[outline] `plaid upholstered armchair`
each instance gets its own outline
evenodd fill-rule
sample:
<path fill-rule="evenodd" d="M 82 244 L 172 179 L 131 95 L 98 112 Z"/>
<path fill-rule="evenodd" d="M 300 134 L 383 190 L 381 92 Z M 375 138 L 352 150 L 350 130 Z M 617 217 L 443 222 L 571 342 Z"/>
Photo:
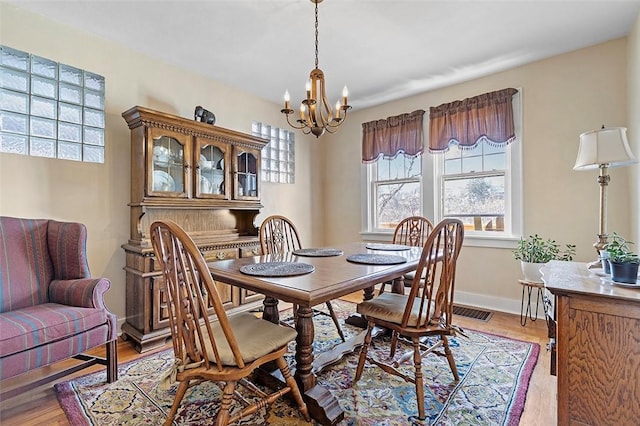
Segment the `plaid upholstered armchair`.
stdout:
<path fill-rule="evenodd" d="M 97 363 L 107 365 L 107 382 L 117 381 L 116 317 L 106 309 L 103 299 L 104 293 L 110 288 L 110 281 L 104 278 L 91 278 L 86 257 L 86 228 L 83 224 L 41 219 L 25 219 L 0 216 L 0 381 L 49 364 L 72 357 L 82 362 L 32 383 L 2 392 L 1 399 L 7 398 L 49 381 Z M 86 350 L 106 344 L 106 359 L 82 354 Z"/>

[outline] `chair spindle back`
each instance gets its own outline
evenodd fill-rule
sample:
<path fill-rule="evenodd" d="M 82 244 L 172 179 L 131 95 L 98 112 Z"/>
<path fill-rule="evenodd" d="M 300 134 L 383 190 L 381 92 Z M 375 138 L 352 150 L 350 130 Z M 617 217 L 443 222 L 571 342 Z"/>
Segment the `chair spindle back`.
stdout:
<path fill-rule="evenodd" d="M 160 263 L 168 300 L 169 318 L 176 358 L 182 362 L 183 366 L 200 363 L 210 369 L 210 362 L 205 353 L 205 340 L 209 340 L 215 355 L 217 370 L 223 370 L 218 348 L 224 338 L 231 349 L 238 367 L 243 368 L 244 364 L 235 338 L 229 324 L 227 315 L 213 278 L 200 251 L 188 234 L 172 221 L 156 221 L 151 226 L 151 240 L 156 257 Z M 214 335 L 208 316 L 212 307 L 224 332 L 224 336 Z M 207 330 L 205 335 L 202 326 Z"/>
<path fill-rule="evenodd" d="M 423 246 L 433 228 L 433 224 L 426 218 L 421 216 L 412 216 L 404 219 L 397 225 L 394 233 L 393 240 L 393 244 L 400 244 L 412 246 Z"/>
<path fill-rule="evenodd" d="M 266 218 L 260 228 L 260 243 L 263 254 L 280 254 L 300 249 L 301 245 L 297 229 L 293 223 L 286 217 L 279 215 L 273 215 Z"/>
<path fill-rule="evenodd" d="M 421 256 L 411 288 L 402 321 L 402 326 L 406 327 L 413 311 L 415 316 L 415 304 L 419 303 L 418 316 L 418 329 L 439 324 L 447 327 L 451 325 L 456 266 L 464 235 L 464 225 L 460 220 L 448 218 L 438 223 L 430 233 L 423 247 Z M 425 280 L 422 284 L 421 277 Z"/>

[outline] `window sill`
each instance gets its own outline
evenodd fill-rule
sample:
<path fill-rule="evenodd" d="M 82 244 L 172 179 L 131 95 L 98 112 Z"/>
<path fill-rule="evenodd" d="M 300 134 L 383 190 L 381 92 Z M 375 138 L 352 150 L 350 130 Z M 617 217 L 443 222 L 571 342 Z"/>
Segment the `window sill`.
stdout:
<path fill-rule="evenodd" d="M 476 247 L 514 249 L 517 247 L 517 243 L 521 238 L 518 236 L 502 235 L 498 236 L 494 235 L 481 235 L 469 232 L 464 236 L 463 246 Z M 387 232 L 380 231 L 374 232 L 363 231 L 361 234 L 362 240 L 366 242 L 369 241 L 391 243 L 393 238 L 393 231 Z"/>
<path fill-rule="evenodd" d="M 503 235 L 481 235 L 470 233 L 466 233 L 464 239 L 463 246 L 476 247 L 496 248 L 515 249 L 520 238 L 519 236 Z"/>

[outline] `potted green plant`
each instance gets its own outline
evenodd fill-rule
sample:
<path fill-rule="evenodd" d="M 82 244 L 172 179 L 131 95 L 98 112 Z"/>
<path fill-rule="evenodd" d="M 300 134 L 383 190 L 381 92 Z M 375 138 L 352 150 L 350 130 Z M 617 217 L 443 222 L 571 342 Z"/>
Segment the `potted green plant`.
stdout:
<path fill-rule="evenodd" d="M 613 232 L 611 241 L 604 246 L 608 253 L 612 280 L 618 282 L 634 284 L 638 283 L 638 272 L 640 264 L 640 259 L 637 253 L 633 252 L 629 246 L 635 243 L 627 241 L 627 240 L 615 232 Z"/>
<path fill-rule="evenodd" d="M 540 269 L 543 265 L 552 260 L 571 261 L 575 253 L 575 245 L 567 243 L 563 249 L 555 240 L 549 239 L 545 240 L 537 234 L 533 234 L 526 238 L 521 238 L 518 243 L 517 247 L 513 252 L 515 259 L 520 261 L 525 280 L 533 282 L 542 282 Z"/>

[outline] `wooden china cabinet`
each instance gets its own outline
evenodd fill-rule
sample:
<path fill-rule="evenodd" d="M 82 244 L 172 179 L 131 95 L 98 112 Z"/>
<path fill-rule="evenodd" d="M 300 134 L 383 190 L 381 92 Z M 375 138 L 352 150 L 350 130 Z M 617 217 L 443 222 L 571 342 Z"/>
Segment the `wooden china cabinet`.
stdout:
<path fill-rule="evenodd" d="M 167 303 L 162 279 L 150 241 L 150 225 L 157 219 L 171 219 L 185 229 L 196 243 L 207 261 L 260 255 L 258 231 L 253 221 L 262 207 L 260 203 L 260 172 L 261 150 L 269 140 L 137 106 L 121 114 L 131 130 L 131 189 L 129 242 L 122 246 L 126 255 L 126 323 L 122 326 L 123 338 L 131 340 L 139 352 L 144 352 L 164 344 L 170 337 Z M 260 306 L 264 296 L 218 282 L 218 289 L 228 311 L 247 310 Z"/>

